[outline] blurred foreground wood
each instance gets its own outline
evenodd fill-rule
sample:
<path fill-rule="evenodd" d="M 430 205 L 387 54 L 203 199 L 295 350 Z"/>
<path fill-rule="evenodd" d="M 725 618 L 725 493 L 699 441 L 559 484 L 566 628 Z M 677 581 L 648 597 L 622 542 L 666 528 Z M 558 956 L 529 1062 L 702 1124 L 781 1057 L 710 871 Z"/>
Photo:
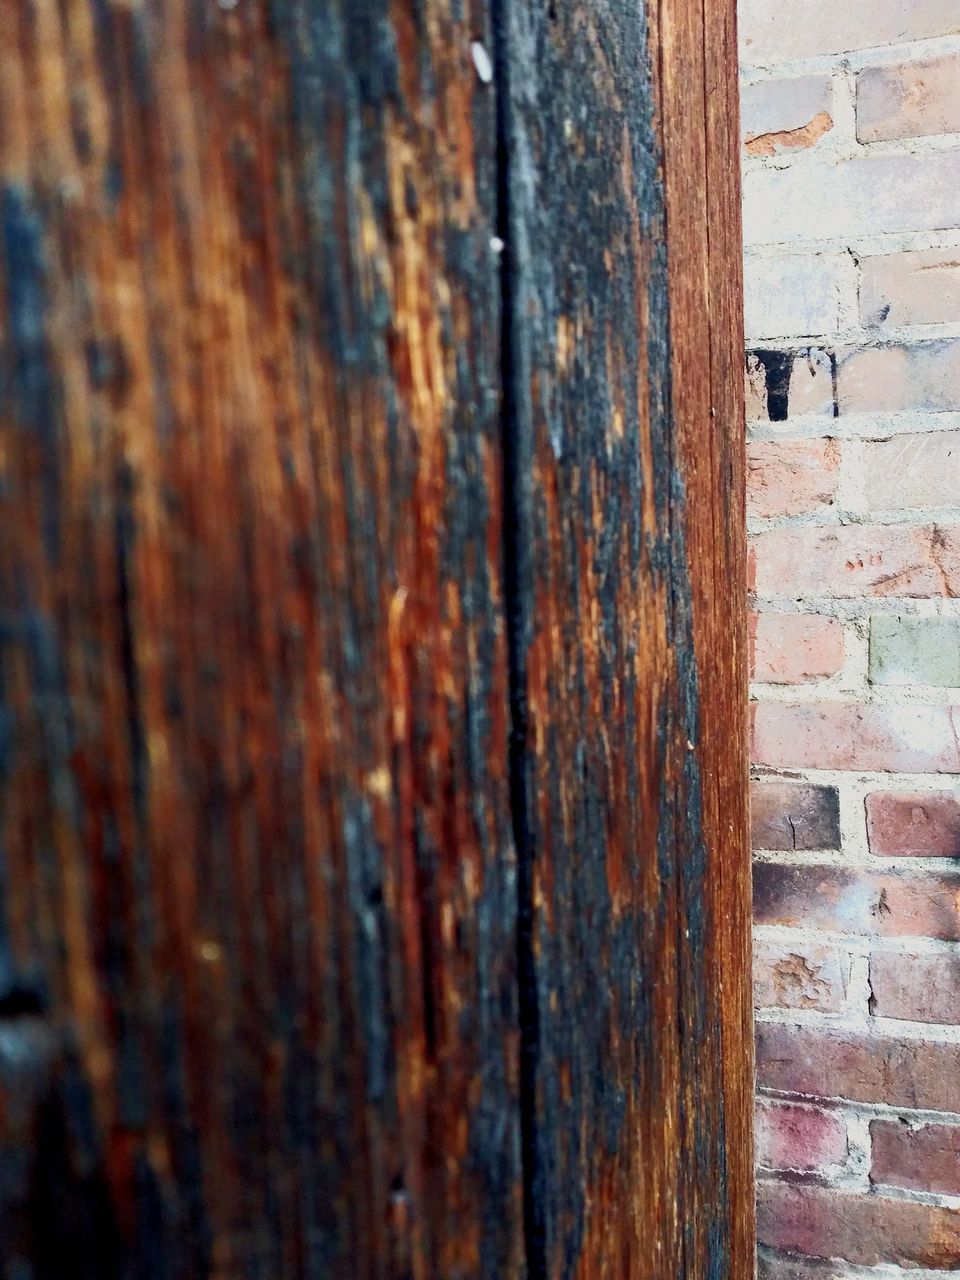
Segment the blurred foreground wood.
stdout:
<path fill-rule="evenodd" d="M 744 549 L 739 215 L 734 0 L 6 0 L 0 15 L 0 1265 L 10 1280 L 504 1280 L 744 1279 L 752 1274 L 752 1069 L 745 805 Z"/>

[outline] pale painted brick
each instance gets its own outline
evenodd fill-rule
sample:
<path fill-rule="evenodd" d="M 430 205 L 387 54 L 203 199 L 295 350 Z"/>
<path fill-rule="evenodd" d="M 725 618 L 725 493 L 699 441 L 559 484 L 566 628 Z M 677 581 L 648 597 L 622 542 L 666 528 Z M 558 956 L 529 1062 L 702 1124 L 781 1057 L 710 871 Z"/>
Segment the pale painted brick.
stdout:
<path fill-rule="evenodd" d="M 941 57 L 864 69 L 857 78 L 857 135 L 859 140 L 866 143 L 884 140 L 932 135 L 960 130 L 960 55 L 953 53 Z"/>
<path fill-rule="evenodd" d="M 840 414 L 871 412 L 923 411 L 928 413 L 960 410 L 960 339 L 944 339 L 905 345 L 895 344 L 844 351 L 837 357 L 837 395 Z"/>
<path fill-rule="evenodd" d="M 754 1003 L 757 1008 L 781 1008 L 799 1010 L 815 1010 L 822 1013 L 838 1013 L 845 1009 L 851 962 L 850 953 L 838 947 L 805 942 L 785 943 L 758 940 L 754 945 L 753 972 Z"/>
<path fill-rule="evenodd" d="M 826 75 L 812 75 L 760 82 L 744 86 L 741 93 L 741 124 L 745 151 L 751 155 L 770 156 L 785 151 L 812 148 L 832 130 L 832 80 Z"/>
<path fill-rule="evenodd" d="M 947 250 L 939 249 L 865 257 L 861 262 L 860 312 L 862 322 L 867 325 L 909 325 L 960 321 L 960 247 Z M 763 281 L 756 281 L 753 287 L 761 290 Z"/>
<path fill-rule="evenodd" d="M 872 511 L 883 510 L 936 508 L 960 504 L 960 430 L 899 435 L 888 440 L 869 442 L 862 445 L 863 481 L 867 508 Z"/>
<path fill-rule="evenodd" d="M 739 26 L 742 58 L 747 63 L 764 64 L 831 53 L 844 52 L 944 35 L 960 31 L 960 11 L 955 0 L 866 0 L 861 3 L 847 0 L 794 0 L 788 7 L 780 0 L 739 0 Z"/>
<path fill-rule="evenodd" d="M 756 681 L 779 684 L 791 684 L 826 678 L 841 670 L 844 658 L 843 628 L 837 619 L 810 614 L 764 614 L 750 616 L 750 677 Z"/>
<path fill-rule="evenodd" d="M 960 526 L 866 525 L 812 526 L 776 528 L 751 536 L 749 554 L 751 585 L 760 597 L 774 599 L 889 597 L 926 598 L 960 595 Z"/>
<path fill-rule="evenodd" d="M 871 155 L 834 162 L 794 164 L 786 168 L 758 167 L 746 171 L 743 181 L 745 243 L 749 245 L 801 243 L 829 239 L 847 239 L 887 232 L 932 230 L 960 226 L 960 149 L 917 154 Z"/>
<path fill-rule="evenodd" d="M 751 706 L 753 762 L 777 768 L 859 769 L 877 771 L 950 773 L 960 771 L 960 708 L 941 706 L 864 705 L 838 702 L 792 704 L 762 701 Z"/>
<path fill-rule="evenodd" d="M 767 257 L 747 256 L 745 263 L 745 320 L 747 340 L 829 334 L 839 329 L 844 298 L 854 294 L 851 259 L 845 254 L 801 255 L 803 256 Z M 960 273 L 958 273 L 958 292 L 960 292 Z"/>
<path fill-rule="evenodd" d="M 871 619 L 869 669 L 869 678 L 872 684 L 960 687 L 960 619 L 948 618 L 923 619 L 877 616 Z"/>
<path fill-rule="evenodd" d="M 830 438 L 784 442 L 758 442 L 749 444 L 747 450 L 747 515 L 763 517 L 795 515 L 833 504 L 837 489 L 840 456 L 838 443 Z"/>

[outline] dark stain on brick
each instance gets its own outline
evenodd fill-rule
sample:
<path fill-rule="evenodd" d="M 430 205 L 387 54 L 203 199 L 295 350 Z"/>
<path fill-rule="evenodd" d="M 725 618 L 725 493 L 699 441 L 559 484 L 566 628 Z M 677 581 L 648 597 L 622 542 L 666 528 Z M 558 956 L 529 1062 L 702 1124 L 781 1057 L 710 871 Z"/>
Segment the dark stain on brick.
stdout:
<path fill-rule="evenodd" d="M 789 414 L 789 396 L 791 375 L 796 352 L 767 349 L 756 349 L 749 353 L 756 359 L 763 369 L 764 373 L 769 419 L 774 422 L 787 421 Z"/>

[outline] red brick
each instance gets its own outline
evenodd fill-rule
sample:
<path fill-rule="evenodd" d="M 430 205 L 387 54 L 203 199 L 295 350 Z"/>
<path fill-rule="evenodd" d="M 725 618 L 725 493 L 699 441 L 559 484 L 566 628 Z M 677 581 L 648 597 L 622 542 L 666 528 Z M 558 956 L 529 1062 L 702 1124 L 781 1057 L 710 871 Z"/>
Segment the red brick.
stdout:
<path fill-rule="evenodd" d="M 870 1179 L 876 1183 L 908 1189 L 951 1195 L 960 1195 L 960 1125 L 930 1124 L 915 1128 L 898 1121 L 875 1120 L 870 1125 L 872 1154 Z"/>
<path fill-rule="evenodd" d="M 838 791 L 833 787 L 821 786 L 774 777 L 764 777 L 752 781 L 750 790 L 752 847 L 756 849 L 787 850 L 839 849 L 840 843 Z"/>
<path fill-rule="evenodd" d="M 767 517 L 799 514 L 832 504 L 836 494 L 840 457 L 839 445 L 833 438 L 779 442 L 761 442 L 748 444 L 747 512 L 749 516 Z"/>
<path fill-rule="evenodd" d="M 939 953 L 914 954 L 875 952 L 870 957 L 871 1010 L 877 1016 L 940 1024 L 960 1024 L 960 955 Z"/>
<path fill-rule="evenodd" d="M 764 614 L 750 616 L 750 656 L 751 678 L 763 682 L 783 684 L 799 683 L 829 677 L 842 669 L 844 658 L 844 639 L 842 626 L 838 619 L 811 614 Z"/>
<path fill-rule="evenodd" d="M 960 802 L 952 792 L 874 792 L 868 795 L 865 802 L 869 845 L 872 854 L 884 856 L 960 857 Z"/>
<path fill-rule="evenodd" d="M 950 941 L 960 941 L 960 871 L 941 874 L 923 871 L 873 873 L 859 868 L 759 862 L 754 865 L 754 918 L 757 923 L 879 937 L 921 936 Z"/>
<path fill-rule="evenodd" d="M 866 143 L 884 140 L 932 135 L 960 131 L 960 57 L 954 53 L 939 57 L 868 68 L 858 74 L 856 108 L 858 140 Z"/>
<path fill-rule="evenodd" d="M 771 0 L 740 0 L 739 23 L 743 61 L 765 64 L 831 53 L 846 52 L 960 32 L 960 21 L 955 0 L 875 0 L 863 5 L 839 4 L 834 0 L 795 0 L 787 9 Z"/>
<path fill-rule="evenodd" d="M 943 412 L 960 409 L 960 339 L 942 339 L 907 345 L 895 344 L 851 350 L 838 356 L 837 373 L 837 395 L 840 414 L 905 411 Z"/>
<path fill-rule="evenodd" d="M 901 1039 L 875 1033 L 802 1027 L 760 1022 L 756 1028 L 757 1077 L 759 1086 L 801 1097 L 843 1099 L 908 1108 L 960 1112 L 960 1046 L 947 1043 Z"/>
<path fill-rule="evenodd" d="M 889 325 L 893 326 L 948 322 L 960 319 L 960 256 L 957 249 L 933 249 L 861 258 L 860 314 L 864 325 Z"/>
<path fill-rule="evenodd" d="M 762 1180 L 758 1185 L 758 1238 L 761 1243 L 790 1252 L 825 1258 L 841 1258 L 853 1264 L 870 1266 L 888 1263 L 942 1270 L 960 1267 L 960 1211 L 942 1207 L 821 1186 Z"/>
<path fill-rule="evenodd" d="M 863 443 L 863 478 L 867 507 L 872 511 L 903 509 L 919 510 L 954 505 L 960 492 L 960 431 L 936 431 L 924 433 L 900 435 L 884 440 Z"/>
<path fill-rule="evenodd" d="M 758 939 L 754 944 L 753 967 L 754 1005 L 759 1008 L 770 1007 L 811 1010 L 828 1013 L 841 1011 L 845 1008 L 851 956 L 840 948 L 801 942 L 787 944 Z"/>
<path fill-rule="evenodd" d="M 956 735 L 960 726 L 960 707 L 865 705 L 838 702 L 793 704 L 760 701 L 751 707 L 753 723 L 752 761 L 756 764 L 777 767 L 949 773 L 960 771 L 960 749 Z"/>
<path fill-rule="evenodd" d="M 804 1104 L 758 1102 L 756 1120 L 756 1151 L 758 1163 L 765 1168 L 782 1170 L 813 1171 L 844 1163 L 847 1155 L 847 1139 L 845 1125 L 836 1113 Z"/>
<path fill-rule="evenodd" d="M 888 597 L 931 598 L 960 595 L 960 526 L 895 526 L 850 524 L 843 526 L 809 526 L 773 529 L 751 536 L 750 555 L 752 585 L 760 597 L 782 599 Z"/>

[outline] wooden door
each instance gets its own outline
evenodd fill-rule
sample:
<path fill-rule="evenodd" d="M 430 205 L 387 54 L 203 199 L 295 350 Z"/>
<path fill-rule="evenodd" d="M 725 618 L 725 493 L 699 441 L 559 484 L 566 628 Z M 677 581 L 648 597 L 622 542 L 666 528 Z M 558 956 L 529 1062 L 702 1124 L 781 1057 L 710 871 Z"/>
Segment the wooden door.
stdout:
<path fill-rule="evenodd" d="M 745 820 L 744 550 L 736 59 L 730 0 L 10 0 L 0 8 L 0 1258 L 17 1280 L 452 1280 L 746 1277 L 752 1273 L 751 1054 Z"/>

